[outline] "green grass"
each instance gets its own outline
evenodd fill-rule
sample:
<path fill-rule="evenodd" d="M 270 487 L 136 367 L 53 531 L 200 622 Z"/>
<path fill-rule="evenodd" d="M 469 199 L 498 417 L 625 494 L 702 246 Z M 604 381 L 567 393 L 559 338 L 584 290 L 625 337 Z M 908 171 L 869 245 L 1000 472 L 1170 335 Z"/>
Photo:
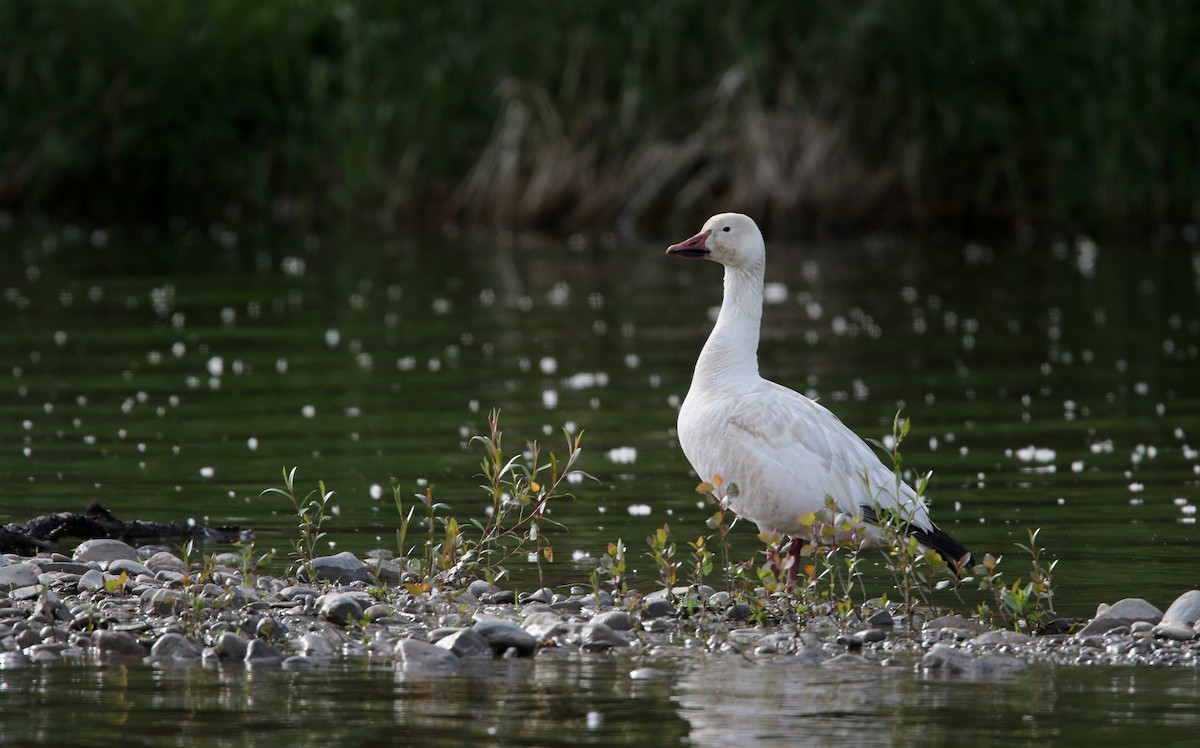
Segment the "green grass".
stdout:
<path fill-rule="evenodd" d="M 657 233 L 676 231 L 720 207 L 751 211 L 778 233 L 826 227 L 856 230 L 886 226 L 1015 227 L 1029 225 L 1120 231 L 1200 220 L 1200 60 L 1193 51 L 1200 36 L 1200 7 L 1180 2 L 916 2 L 790 3 L 594 0 L 555 3 L 421 2 L 70 0 L 39 2 L 1 1 L 0 13 L 0 210 L 76 220 L 326 224 L 347 219 L 395 226 L 453 221 L 555 229 L 634 227 Z"/>

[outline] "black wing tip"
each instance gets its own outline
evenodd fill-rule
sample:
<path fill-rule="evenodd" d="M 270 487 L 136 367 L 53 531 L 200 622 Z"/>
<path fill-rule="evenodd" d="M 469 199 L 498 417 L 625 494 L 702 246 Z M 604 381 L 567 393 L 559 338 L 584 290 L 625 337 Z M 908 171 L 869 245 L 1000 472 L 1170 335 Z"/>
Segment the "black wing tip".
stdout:
<path fill-rule="evenodd" d="M 970 570 L 974 565 L 973 556 L 963 545 L 947 533 L 934 526 L 929 531 L 914 527 L 912 534 L 923 545 L 936 551 L 957 570 Z"/>

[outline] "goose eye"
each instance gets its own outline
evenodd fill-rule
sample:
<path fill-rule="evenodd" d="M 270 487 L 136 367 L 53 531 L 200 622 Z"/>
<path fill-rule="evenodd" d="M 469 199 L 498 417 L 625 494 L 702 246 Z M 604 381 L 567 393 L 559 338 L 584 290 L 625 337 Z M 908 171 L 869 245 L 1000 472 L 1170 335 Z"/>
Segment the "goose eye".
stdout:
<path fill-rule="evenodd" d="M 729 232 L 731 231 L 731 227 L 730 226 L 726 226 L 721 230 L 724 232 Z"/>

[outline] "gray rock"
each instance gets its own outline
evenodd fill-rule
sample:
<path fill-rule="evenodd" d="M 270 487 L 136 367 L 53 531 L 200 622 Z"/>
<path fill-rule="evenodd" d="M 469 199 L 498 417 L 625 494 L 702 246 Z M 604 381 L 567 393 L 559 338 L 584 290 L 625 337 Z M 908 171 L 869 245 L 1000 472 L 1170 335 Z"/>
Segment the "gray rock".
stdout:
<path fill-rule="evenodd" d="M 272 617 L 269 616 L 259 619 L 254 628 L 255 634 L 258 638 L 269 639 L 286 636 L 288 632 L 288 628 L 279 621 Z"/>
<path fill-rule="evenodd" d="M 502 591 L 499 587 L 485 580 L 476 580 L 468 584 L 467 591 L 477 599 L 481 599 L 485 595 L 494 595 Z"/>
<path fill-rule="evenodd" d="M 280 665 L 283 670 L 314 670 L 318 665 L 318 661 L 304 655 L 293 655 L 283 660 Z"/>
<path fill-rule="evenodd" d="M 529 593 L 522 593 L 518 599 L 522 604 L 529 603 L 535 603 L 539 602 L 548 604 L 553 602 L 554 596 L 553 591 L 549 588 L 544 587 Z"/>
<path fill-rule="evenodd" d="M 662 597 L 651 599 L 646 599 L 643 604 L 643 608 L 642 612 L 644 618 L 656 618 L 673 615 L 675 611 L 674 606 L 670 601 Z"/>
<path fill-rule="evenodd" d="M 227 631 L 221 634 L 214 643 L 214 647 L 221 659 L 226 660 L 241 661 L 245 659 L 248 645 L 245 639 L 232 632 Z"/>
<path fill-rule="evenodd" d="M 1027 664 L 1017 658 L 998 655 L 991 655 L 979 657 L 944 644 L 935 644 L 921 659 L 919 669 L 926 671 L 939 671 L 952 674 L 961 674 L 974 676 L 1006 671 L 1015 671 L 1027 668 Z"/>
<path fill-rule="evenodd" d="M 262 639 L 255 638 L 248 643 L 244 657 L 244 661 L 249 664 L 279 664 L 284 660 L 285 656 L 280 650 L 268 642 Z"/>
<path fill-rule="evenodd" d="M 1153 635 L 1158 638 L 1179 641 L 1190 641 L 1196 638 L 1198 634 L 1192 627 L 1179 622 L 1163 622 L 1152 627 Z"/>
<path fill-rule="evenodd" d="M 150 658 L 154 660 L 198 660 L 201 656 L 201 649 L 191 640 L 179 633 L 168 633 L 163 635 L 155 641 L 151 649 Z"/>
<path fill-rule="evenodd" d="M 667 676 L 667 673 L 656 668 L 647 666 L 636 669 L 630 672 L 630 678 L 636 680 L 649 680 L 662 678 Z"/>
<path fill-rule="evenodd" d="M 629 646 L 629 641 L 620 633 L 615 631 L 603 623 L 592 620 L 583 627 L 581 637 L 583 648 L 590 651 L 600 651 L 613 648 L 621 648 Z"/>
<path fill-rule="evenodd" d="M 841 653 L 819 663 L 823 666 L 836 666 L 834 667 L 872 665 L 871 661 L 859 654 L 845 653 Z"/>
<path fill-rule="evenodd" d="M 102 656 L 125 656 L 142 658 L 146 655 L 146 648 L 129 632 L 100 629 L 93 633 L 91 639 L 91 646 Z"/>
<path fill-rule="evenodd" d="M 80 562 L 87 562 L 92 561 L 103 564 L 120 559 L 136 561 L 138 557 L 136 549 L 120 540 L 112 539 L 91 539 L 83 542 L 76 549 L 73 555 L 73 560 Z"/>
<path fill-rule="evenodd" d="M 558 614 L 548 611 L 538 611 L 524 617 L 523 628 L 537 640 L 543 640 L 564 633 L 567 628 L 565 621 Z"/>
<path fill-rule="evenodd" d="M 894 627 L 895 623 L 894 618 L 890 612 L 886 610 L 879 610 L 868 618 L 866 622 L 876 627 L 887 628 Z"/>
<path fill-rule="evenodd" d="M 328 658 L 337 655 L 338 647 L 330 635 L 315 632 L 311 632 L 300 637 L 300 649 L 303 654 L 312 657 Z"/>
<path fill-rule="evenodd" d="M 1193 626 L 1200 621 L 1200 590 L 1191 590 L 1182 594 L 1171 604 L 1163 615 L 1161 623 L 1176 623 L 1188 626 Z"/>
<path fill-rule="evenodd" d="M 280 590 L 278 594 L 282 598 L 286 600 L 293 600 L 305 598 L 316 598 L 320 595 L 319 591 L 311 587 L 303 586 L 289 586 Z"/>
<path fill-rule="evenodd" d="M 325 618 L 340 625 L 344 625 L 351 620 L 357 621 L 363 618 L 364 608 L 355 596 L 345 593 L 335 593 L 325 594 L 318 602 L 318 614 Z"/>
<path fill-rule="evenodd" d="M 38 578 L 42 571 L 40 567 L 33 563 L 26 562 L 0 567 L 0 591 L 6 591 L 17 588 L 32 586 L 38 584 Z"/>
<path fill-rule="evenodd" d="M 129 577 L 135 577 L 139 575 L 153 576 L 153 572 L 144 565 L 134 560 L 119 558 L 110 562 L 106 569 L 107 573 L 114 575 L 118 575 L 124 572 Z"/>
<path fill-rule="evenodd" d="M 189 570 L 188 565 L 181 559 L 169 552 L 163 551 L 158 551 L 145 560 L 145 566 L 154 573 L 165 571 L 181 574 L 187 573 Z"/>
<path fill-rule="evenodd" d="M 81 575 L 94 568 L 87 564 L 79 563 L 68 561 L 49 561 L 51 562 L 38 561 L 37 565 L 41 568 L 43 572 L 59 572 L 69 574 Z"/>
<path fill-rule="evenodd" d="M 707 601 L 708 607 L 715 610 L 724 610 L 733 604 L 733 598 L 727 591 L 718 591 L 709 597 Z"/>
<path fill-rule="evenodd" d="M 363 614 L 363 618 L 369 622 L 373 622 L 393 615 L 394 612 L 390 606 L 381 603 L 377 603 L 371 605 L 364 610 Z"/>
<path fill-rule="evenodd" d="M 627 612 L 619 611 L 609 611 L 602 613 L 596 615 L 591 621 L 602 624 L 615 631 L 628 631 L 633 629 L 637 623 L 633 616 Z"/>
<path fill-rule="evenodd" d="M 414 639 L 403 639 L 395 646 L 394 655 L 404 672 L 445 675 L 458 674 L 462 668 L 459 658 L 449 651 L 430 643 Z"/>
<path fill-rule="evenodd" d="M 494 653 L 490 643 L 473 629 L 467 628 L 455 632 L 438 640 L 435 646 L 451 652 L 458 657 L 463 658 L 475 657 L 492 658 Z"/>
<path fill-rule="evenodd" d="M 583 605 L 603 608 L 612 607 L 615 603 L 614 599 L 609 592 L 602 590 L 597 593 L 585 595 L 578 601 Z"/>
<path fill-rule="evenodd" d="M 1143 599 L 1135 598 L 1125 598 L 1111 605 L 1102 605 L 1098 608 L 1097 615 L 1077 633 L 1081 636 L 1085 636 L 1105 633 L 1118 628 L 1127 627 L 1138 621 L 1146 621 L 1152 624 L 1157 624 L 1163 619 L 1163 612 Z"/>
<path fill-rule="evenodd" d="M 367 582 L 372 581 L 371 573 L 364 563 L 351 553 L 347 551 L 333 555 L 315 558 L 311 563 L 314 580 L 322 580 L 329 581 L 339 584 L 347 584 L 355 582 Z"/>
<path fill-rule="evenodd" d="M 144 611 L 160 614 L 174 614 L 188 607 L 189 602 L 184 593 L 174 590 L 163 588 L 147 589 L 141 596 L 141 606 Z"/>
<path fill-rule="evenodd" d="M 852 637 L 860 643 L 873 643 L 883 641 L 886 637 L 886 633 L 880 628 L 871 627 L 857 632 Z"/>
<path fill-rule="evenodd" d="M 217 598 L 220 603 L 234 609 L 240 609 L 257 602 L 261 601 L 261 596 L 257 590 L 240 585 L 233 585 L 222 591 Z"/>
<path fill-rule="evenodd" d="M 1023 633 L 1006 629 L 996 629 L 979 635 L 970 640 L 970 644 L 983 646 L 992 645 L 1019 645 L 1024 644 L 1030 641 L 1032 637 Z"/>
<path fill-rule="evenodd" d="M 388 585 L 399 585 L 403 579 L 399 565 L 393 561 L 376 558 L 371 558 L 363 562 L 368 570 L 380 583 Z"/>
<path fill-rule="evenodd" d="M 475 631 L 485 639 L 496 653 L 501 654 L 512 648 L 522 655 L 532 654 L 537 641 L 532 635 L 515 622 L 506 619 L 490 618 L 485 618 L 476 622 L 472 627 Z"/>
<path fill-rule="evenodd" d="M 0 654 L 0 670 L 8 670 L 26 667 L 32 664 L 32 660 L 25 655 L 18 652 L 4 652 Z"/>

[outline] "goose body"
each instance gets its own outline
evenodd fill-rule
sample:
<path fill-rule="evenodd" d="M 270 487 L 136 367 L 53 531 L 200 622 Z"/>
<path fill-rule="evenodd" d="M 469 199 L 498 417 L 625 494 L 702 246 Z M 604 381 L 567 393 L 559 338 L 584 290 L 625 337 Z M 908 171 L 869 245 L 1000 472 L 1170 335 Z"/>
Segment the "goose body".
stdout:
<path fill-rule="evenodd" d="M 832 498 L 839 510 L 868 524 L 882 511 L 899 515 L 922 545 L 936 550 L 952 564 L 969 555 L 964 547 L 932 523 L 926 505 L 906 483 L 898 485 L 894 473 L 869 446 L 820 403 L 760 376 L 757 357 L 763 301 L 765 245 L 756 223 L 744 214 L 726 213 L 711 217 L 696 236 L 667 248 L 670 256 L 717 261 L 725 267 L 723 302 L 716 323 L 696 362 L 693 378 L 678 417 L 678 439 L 685 456 L 702 480 L 711 481 L 715 475 L 739 489 L 729 502 L 736 514 L 755 523 L 762 532 L 795 535 L 802 532 L 801 516 L 826 509 L 826 497 Z"/>

